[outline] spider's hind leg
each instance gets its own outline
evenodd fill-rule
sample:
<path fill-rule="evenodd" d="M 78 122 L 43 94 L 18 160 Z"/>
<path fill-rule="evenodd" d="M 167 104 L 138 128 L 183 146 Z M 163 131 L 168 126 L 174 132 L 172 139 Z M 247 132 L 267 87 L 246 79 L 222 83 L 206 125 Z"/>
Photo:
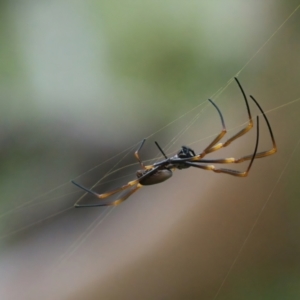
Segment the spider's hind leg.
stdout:
<path fill-rule="evenodd" d="M 153 169 L 154 165 L 147 165 L 145 166 L 140 158 L 139 152 L 143 146 L 146 140 L 147 139 L 143 139 L 139 147 L 135 152 L 134 155 L 143 170 L 149 170 Z M 162 149 L 156 141 L 155 143 L 156 145 L 164 156 L 166 157 L 164 158 L 168 158 L 165 153 L 164 153 Z"/>
<path fill-rule="evenodd" d="M 136 159 L 137 159 L 142 169 L 145 170 L 146 168 L 140 158 L 139 153 L 139 152 L 143 146 L 146 140 L 147 139 L 143 139 L 139 147 L 135 152 L 134 154 Z"/>
<path fill-rule="evenodd" d="M 91 204 L 80 204 L 76 203 L 75 206 L 76 208 L 89 207 L 109 206 L 116 206 L 120 204 L 130 197 L 130 196 L 143 186 L 139 184 L 136 184 L 138 185 L 129 191 L 122 197 L 112 202 L 107 203 Z M 77 185 L 80 187 L 77 183 L 76 185 Z"/>
<path fill-rule="evenodd" d="M 106 193 L 99 194 L 79 184 L 74 181 L 72 181 L 72 183 L 86 192 L 96 197 L 101 200 L 105 199 L 115 194 L 124 190 L 126 190 L 136 185 L 139 185 L 139 179 L 137 179 L 132 181 L 131 181 L 121 187 Z M 102 206 L 102 204 L 88 205 L 81 205 L 77 203 L 75 203 L 75 207 L 85 207 L 98 206 Z M 123 201 L 127 199 L 127 198 L 123 200 Z"/>

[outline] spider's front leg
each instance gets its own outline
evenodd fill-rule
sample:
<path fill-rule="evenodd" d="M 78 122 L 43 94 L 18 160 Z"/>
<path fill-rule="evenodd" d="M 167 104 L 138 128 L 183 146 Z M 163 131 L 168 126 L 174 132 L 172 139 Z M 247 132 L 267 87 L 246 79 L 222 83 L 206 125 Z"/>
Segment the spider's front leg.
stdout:
<path fill-rule="evenodd" d="M 266 151 L 258 152 L 255 157 L 256 158 L 262 158 L 273 154 L 277 152 L 277 148 L 274 136 L 272 131 L 271 126 L 263 110 L 259 104 L 256 100 L 251 94 L 250 97 L 255 103 L 261 112 L 264 118 L 268 128 L 270 136 L 271 136 L 272 144 L 273 145 L 272 149 Z M 251 155 L 249 155 L 241 158 L 238 162 L 240 162 L 251 159 Z"/>
<path fill-rule="evenodd" d="M 255 103 L 263 116 L 268 128 L 272 143 L 273 147 L 269 150 L 256 153 L 255 158 L 262 158 L 273 154 L 277 152 L 277 148 L 274 136 L 272 131 L 271 126 L 266 115 L 261 107 L 254 97 L 250 95 L 250 97 Z M 247 155 L 237 159 L 235 158 L 214 159 L 203 160 L 203 159 L 198 160 L 199 162 L 204 163 L 241 163 L 247 160 L 251 160 L 253 156 L 252 153 L 251 155 Z"/>
<path fill-rule="evenodd" d="M 240 163 L 244 161 L 252 159 L 252 155 L 247 155 L 242 157 L 238 159 L 230 158 L 210 160 L 201 160 L 207 154 L 218 150 L 227 146 L 232 142 L 246 133 L 253 127 L 253 123 L 251 114 L 247 98 L 243 89 L 240 83 L 236 77 L 235 79 L 243 95 L 246 104 L 249 120 L 249 122 L 247 126 L 225 142 L 224 143 L 220 143 L 216 145 L 215 141 L 217 140 L 220 135 L 207 147 L 204 150 L 200 155 L 195 156 L 192 160 L 195 162 L 210 163 L 208 162 L 217 163 Z M 277 152 L 277 148 L 272 130 L 269 122 L 263 110 L 259 104 L 251 94 L 250 97 L 259 109 L 264 118 L 267 125 L 272 142 L 273 147 L 269 150 L 256 153 L 255 158 L 262 158 L 273 154 Z M 223 126 L 224 131 L 224 126 L 222 117 L 221 113 L 218 108 L 217 108 L 221 118 Z"/>
<path fill-rule="evenodd" d="M 222 114 L 220 110 L 217 106 L 213 101 L 209 99 L 210 102 L 214 105 L 218 112 L 221 120 L 222 126 L 222 132 L 204 149 L 201 154 L 198 155 L 193 158 L 193 161 L 199 161 L 205 156 L 210 153 L 218 150 L 231 144 L 233 141 L 247 133 L 248 131 L 252 129 L 253 125 L 253 122 L 251 113 L 248 101 L 245 93 L 240 83 L 236 77 L 235 78 L 235 79 L 243 95 L 243 96 L 246 106 L 248 117 L 249 122 L 248 125 L 233 136 L 223 143 L 218 143 L 221 139 L 226 133 L 227 132 Z"/>
<path fill-rule="evenodd" d="M 235 176 L 242 177 L 246 177 L 248 174 L 250 170 L 254 160 L 256 156 L 259 140 L 259 118 L 257 115 L 257 134 L 255 148 L 253 153 L 251 157 L 251 160 L 246 171 L 243 172 L 235 170 L 222 168 L 217 168 L 213 165 L 201 165 L 200 163 L 214 162 L 215 163 L 226 163 L 239 162 L 232 158 L 221 159 L 211 160 L 200 160 L 196 163 L 197 162 L 186 161 L 185 164 L 192 167 L 200 168 L 206 170 L 210 170 L 217 173 L 223 173 Z"/>

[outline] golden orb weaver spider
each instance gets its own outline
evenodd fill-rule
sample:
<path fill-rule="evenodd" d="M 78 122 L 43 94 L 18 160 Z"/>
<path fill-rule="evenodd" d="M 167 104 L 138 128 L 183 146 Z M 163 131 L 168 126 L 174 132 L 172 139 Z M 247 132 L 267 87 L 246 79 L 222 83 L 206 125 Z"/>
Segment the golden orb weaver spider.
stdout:
<path fill-rule="evenodd" d="M 124 190 L 131 189 L 124 196 L 110 203 L 84 204 L 75 203 L 75 207 L 117 206 L 124 201 L 143 186 L 157 184 L 169 179 L 172 175 L 175 169 L 183 170 L 192 167 L 208 170 L 218 173 L 222 173 L 245 178 L 248 174 L 255 158 L 262 158 L 274 154 L 277 150 L 276 144 L 270 124 L 263 110 L 251 94 L 250 97 L 262 113 L 268 127 L 273 146 L 271 150 L 257 152 L 259 137 L 259 118 L 257 115 L 257 128 L 255 149 L 253 153 L 242 157 L 238 159 L 233 158 L 211 159 L 202 159 L 208 154 L 225 147 L 235 140 L 248 132 L 253 126 L 253 122 L 247 97 L 239 81 L 236 77 L 235 79 L 242 93 L 245 102 L 249 120 L 248 125 L 223 143 L 218 143 L 227 132 L 222 114 L 220 110 L 212 100 L 208 99 L 211 104 L 215 107 L 219 114 L 222 126 L 222 131 L 217 136 L 200 154 L 196 154 L 190 147 L 183 146 L 177 154 L 169 158 L 156 141 L 155 143 L 159 150 L 165 158 L 164 160 L 157 162 L 152 165 L 144 165 L 140 158 L 139 152 L 143 146 L 146 140 L 144 139 L 134 154 L 141 167 L 136 173 L 137 179 L 131 181 L 117 189 L 105 193 L 99 194 L 73 181 L 72 183 L 86 192 L 95 196 L 101 200 L 105 199 Z M 217 164 L 240 163 L 250 159 L 250 162 L 245 172 L 243 172 L 231 169 L 217 168 L 212 164 Z"/>

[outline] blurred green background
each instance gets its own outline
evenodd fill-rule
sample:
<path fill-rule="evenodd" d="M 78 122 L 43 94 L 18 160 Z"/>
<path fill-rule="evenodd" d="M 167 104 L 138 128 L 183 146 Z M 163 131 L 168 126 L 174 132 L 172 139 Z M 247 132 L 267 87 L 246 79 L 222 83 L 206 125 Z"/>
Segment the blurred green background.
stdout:
<path fill-rule="evenodd" d="M 1 133 L 0 286 L 1 299 L 300 299 L 300 243 L 299 132 L 300 8 L 288 19 L 300 1 L 267 0 L 261 1 L 184 1 L 128 0 L 40 1 L 0 1 L 0 65 Z M 241 93 L 234 82 L 227 84 L 240 70 L 239 78 L 247 94 L 253 94 L 268 114 L 278 146 L 278 154 L 255 162 L 248 178 L 242 179 L 200 170 L 186 170 L 175 172 L 173 178 L 163 184 L 144 188 L 117 208 L 73 209 L 73 205 L 83 193 L 69 182 L 73 178 L 87 186 L 93 185 L 113 168 L 135 163 L 133 154 L 142 138 L 149 137 L 141 153 L 142 159 L 149 160 L 158 154 L 154 144 L 156 139 L 168 154 L 174 154 L 183 144 L 191 146 L 198 153 L 220 132 L 220 121 L 215 109 L 205 102 L 211 95 L 224 115 L 229 137 L 240 129 L 247 119 Z M 239 157 L 253 152 L 255 136 L 254 130 L 230 146 L 210 157 Z M 134 165 L 112 175 L 109 179 L 120 179 L 97 188 L 99 192 L 113 188 L 133 179 L 138 166 Z M 271 144 L 266 126 L 261 118 L 260 150 L 269 149 Z M 251 104 L 253 116 L 259 111 Z M 232 168 L 244 170 L 247 164 Z M 215 93 L 224 87 L 223 93 Z"/>

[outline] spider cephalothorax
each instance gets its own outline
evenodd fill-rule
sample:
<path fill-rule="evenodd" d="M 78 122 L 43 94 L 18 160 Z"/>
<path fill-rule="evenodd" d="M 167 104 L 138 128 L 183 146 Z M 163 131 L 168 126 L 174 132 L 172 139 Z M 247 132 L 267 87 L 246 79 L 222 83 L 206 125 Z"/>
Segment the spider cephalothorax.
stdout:
<path fill-rule="evenodd" d="M 182 146 L 182 149 L 177 153 L 177 157 L 180 158 L 189 158 L 197 155 L 196 154 L 191 148 L 184 146 Z"/>
<path fill-rule="evenodd" d="M 131 195 L 143 186 L 157 184 L 169 179 L 172 175 L 172 171 L 178 169 L 186 169 L 192 167 L 199 168 L 205 170 L 210 170 L 217 173 L 223 173 L 235 176 L 242 177 L 247 176 L 255 158 L 262 158 L 274 154 L 277 150 L 275 141 L 270 124 L 264 112 L 256 100 L 251 95 L 250 97 L 262 114 L 268 127 L 273 146 L 270 150 L 257 152 L 259 137 L 259 118 L 257 115 L 257 130 L 255 147 L 252 154 L 244 156 L 238 159 L 232 158 L 210 159 L 202 159 L 210 153 L 214 152 L 227 146 L 235 140 L 248 132 L 253 127 L 253 123 L 248 101 L 244 91 L 236 77 L 235 79 L 243 95 L 246 106 L 249 121 L 247 126 L 238 132 L 223 143 L 219 142 L 226 133 L 226 129 L 223 117 L 221 111 L 213 101 L 209 99 L 210 103 L 215 107 L 219 114 L 222 126 L 222 130 L 217 136 L 200 154 L 197 154 L 190 148 L 184 145 L 177 154 L 169 158 L 156 141 L 155 143 L 165 159 L 157 162 L 152 165 L 144 166 L 138 154 L 145 142 L 145 138 L 134 155 L 142 168 L 136 172 L 137 179 L 131 181 L 119 188 L 112 191 L 101 194 L 95 192 L 82 186 L 76 182 L 72 181 L 78 187 L 102 200 L 122 191 L 129 190 L 126 194 L 120 198 L 110 203 L 88 204 L 82 204 L 76 203 L 74 207 L 103 206 L 114 206 L 119 204 L 127 199 Z M 250 161 L 247 168 L 244 172 L 232 169 L 220 168 L 216 168 L 214 164 L 223 164 L 240 163 L 248 160 Z"/>

